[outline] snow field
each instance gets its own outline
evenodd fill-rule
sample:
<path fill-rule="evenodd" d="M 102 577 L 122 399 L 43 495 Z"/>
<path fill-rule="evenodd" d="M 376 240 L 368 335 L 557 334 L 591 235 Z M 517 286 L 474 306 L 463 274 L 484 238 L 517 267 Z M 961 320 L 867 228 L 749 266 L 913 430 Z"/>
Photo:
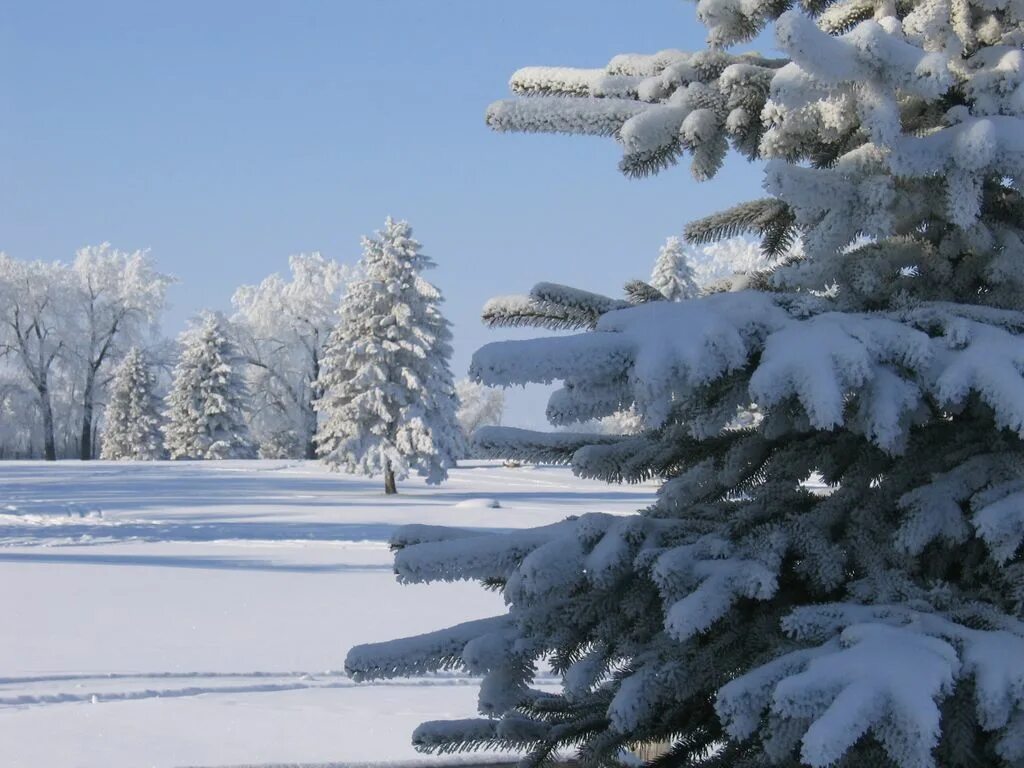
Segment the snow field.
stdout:
<path fill-rule="evenodd" d="M 312 463 L 242 462 L 0 464 L 0 578 L 6 586 L 0 637 L 0 751 L 3 766 L 102 768 L 423 761 L 408 744 L 412 729 L 422 720 L 475 716 L 476 680 L 457 674 L 357 685 L 341 671 L 344 655 L 351 645 L 418 633 L 502 612 L 501 597 L 467 583 L 403 586 L 395 582 L 386 541 L 397 525 L 415 522 L 493 529 L 527 528 L 586 511 L 631 512 L 651 502 L 653 486 L 619 488 L 578 480 L 562 469 L 478 465 L 459 468 L 439 490 L 409 481 L 397 498 L 385 499 L 375 481 L 328 473 Z"/>

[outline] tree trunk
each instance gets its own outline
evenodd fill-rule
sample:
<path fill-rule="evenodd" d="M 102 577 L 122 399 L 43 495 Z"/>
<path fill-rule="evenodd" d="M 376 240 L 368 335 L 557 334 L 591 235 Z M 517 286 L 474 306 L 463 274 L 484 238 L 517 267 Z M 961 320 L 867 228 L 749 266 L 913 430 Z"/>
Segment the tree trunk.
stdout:
<path fill-rule="evenodd" d="M 42 386 L 39 390 L 40 402 L 43 420 L 44 458 L 48 461 L 56 461 L 56 456 L 54 426 L 54 421 L 51 400 L 48 388 Z"/>
<path fill-rule="evenodd" d="M 397 494 L 397 490 L 394 473 L 390 461 L 387 461 L 385 465 L 384 475 L 385 483 L 385 494 L 388 495 Z"/>
<path fill-rule="evenodd" d="M 80 438 L 80 453 L 79 458 L 83 461 L 91 460 L 93 458 L 92 449 L 92 435 L 93 405 L 90 398 L 87 398 L 83 405 L 83 414 Z"/>
<path fill-rule="evenodd" d="M 312 406 L 312 402 L 309 402 L 304 410 L 305 422 L 307 439 L 305 447 L 305 459 L 317 459 L 317 447 L 314 439 L 317 428 L 317 416 L 315 411 Z"/>
<path fill-rule="evenodd" d="M 80 436 L 79 458 L 84 461 L 91 460 L 93 456 L 92 445 L 92 426 L 94 411 L 94 398 L 93 393 L 95 385 L 95 371 L 90 368 L 87 373 L 87 377 L 83 393 L 83 412 Z"/>
<path fill-rule="evenodd" d="M 311 380 L 306 388 L 306 398 L 303 406 L 309 438 L 306 447 L 306 459 L 317 459 L 317 451 L 314 439 L 318 426 L 317 414 L 314 403 L 319 394 L 317 384 L 320 374 L 320 361 L 315 347 L 311 355 L 312 367 Z"/>

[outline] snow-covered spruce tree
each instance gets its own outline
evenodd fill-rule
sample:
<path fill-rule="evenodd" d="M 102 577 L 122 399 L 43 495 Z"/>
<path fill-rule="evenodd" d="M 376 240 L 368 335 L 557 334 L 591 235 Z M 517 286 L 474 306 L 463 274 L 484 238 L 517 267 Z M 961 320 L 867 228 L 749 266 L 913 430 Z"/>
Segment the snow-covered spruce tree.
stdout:
<path fill-rule="evenodd" d="M 692 267 L 687 258 L 685 246 L 681 238 L 671 235 L 661 248 L 653 269 L 650 284 L 671 302 L 695 297 L 699 292 Z"/>
<path fill-rule="evenodd" d="M 332 333 L 323 358 L 318 386 L 321 396 L 315 405 L 322 418 L 316 437 L 319 454 L 330 466 L 372 476 L 383 474 L 386 494 L 397 493 L 396 479 L 406 478 L 413 469 L 430 483 L 440 483 L 466 450 L 456 415 L 458 405 L 450 367 L 450 325 L 440 312 L 441 292 L 419 274 L 435 265 L 421 250 L 408 223 L 388 218 L 376 238 L 363 238 L 364 253 L 359 266 L 360 278 L 350 283 L 340 306 L 338 325 Z"/>
<path fill-rule="evenodd" d="M 492 449 L 507 455 L 568 461 L 579 475 L 618 480 L 664 478 L 656 504 L 634 517 L 588 514 L 539 529 L 498 536 L 412 527 L 395 533 L 397 575 L 405 582 L 475 579 L 502 590 L 508 613 L 424 636 L 352 649 L 346 665 L 361 680 L 457 667 L 483 675 L 479 720 L 423 724 L 413 738 L 420 749 L 440 752 L 491 746 L 528 749 L 530 765 L 569 745 L 586 765 L 609 764 L 624 747 L 665 739 L 672 744 L 657 766 L 1019 767 L 1024 764 L 1024 378 L 1024 202 L 1019 187 L 1024 175 L 1024 6 L 1016 0 L 866 0 L 790 4 L 752 0 L 699 0 L 697 13 L 710 30 L 710 51 L 616 57 L 605 71 L 527 68 L 511 79 L 517 98 L 491 106 L 487 118 L 495 129 L 612 135 L 625 147 L 622 168 L 630 176 L 659 171 L 689 153 L 698 179 L 714 174 L 728 148 L 767 162 L 764 186 L 770 196 L 690 224 L 687 239 L 698 244 L 747 232 L 758 235 L 772 259 L 799 238 L 803 251 L 738 290 L 670 304 L 637 294 L 638 307 L 540 285 L 527 299 L 498 301 L 487 309 L 491 321 L 594 330 L 564 337 L 494 343 L 477 352 L 471 371 L 487 384 L 562 380 L 547 412 L 555 422 L 572 423 L 635 405 L 647 424 L 643 434 L 624 438 L 489 430 Z M 771 22 L 788 61 L 728 53 L 727 46 L 749 39 Z M 530 685 L 544 658 L 565 678 L 563 693 L 541 692 Z M 764 419 L 747 429 L 730 426 L 737 408 L 755 401 Z M 817 472 L 827 485 L 823 493 L 805 484 Z"/>
<path fill-rule="evenodd" d="M 244 415 L 244 404 L 247 396 L 242 370 L 243 363 L 225 330 L 226 321 L 219 314 L 207 313 L 199 324 L 182 334 L 180 359 L 174 370 L 171 389 L 166 398 L 165 444 L 171 459 L 231 459 L 252 458 L 255 454 L 249 436 Z"/>
<path fill-rule="evenodd" d="M 129 351 L 115 371 L 109 392 L 109 399 L 104 414 L 104 427 L 102 437 L 101 458 L 106 460 L 119 459 L 156 460 L 163 456 L 163 443 L 160 425 L 160 401 L 155 392 L 155 376 L 141 350 L 134 346 Z"/>

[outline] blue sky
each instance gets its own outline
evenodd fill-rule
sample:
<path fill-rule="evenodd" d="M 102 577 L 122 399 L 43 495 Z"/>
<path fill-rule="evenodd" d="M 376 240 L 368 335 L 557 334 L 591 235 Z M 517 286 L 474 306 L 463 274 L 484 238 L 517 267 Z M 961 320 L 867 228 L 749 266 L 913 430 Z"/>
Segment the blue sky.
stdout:
<path fill-rule="evenodd" d="M 661 242 L 693 218 L 758 194 L 758 171 L 734 157 L 716 180 L 697 185 L 684 165 L 647 180 L 627 180 L 617 172 L 618 147 L 609 139 L 493 134 L 483 123 L 486 104 L 507 94 L 507 79 L 517 67 L 529 65 L 603 66 L 615 53 L 700 48 L 704 37 L 690 4 L 676 0 L 515 0 L 415 0 L 251 2 L 34 2 L 5 4 L 0 29 L 0 175 L 0 249 L 18 258 L 69 259 L 80 245 L 109 241 L 121 249 L 150 248 L 162 269 L 178 276 L 164 330 L 174 334 L 200 308 L 227 309 L 234 288 L 285 268 L 288 254 L 313 249 L 347 262 L 359 258 L 359 236 L 378 228 L 388 214 L 408 219 L 439 268 L 429 277 L 443 289 L 455 333 L 454 373 L 463 376 L 474 348 L 504 336 L 479 324 L 479 309 L 490 296 L 527 291 L 534 282 L 549 280 L 616 294 L 627 279 L 647 276 Z M 535 393 L 510 398 L 511 422 L 539 425 L 544 401 Z"/>

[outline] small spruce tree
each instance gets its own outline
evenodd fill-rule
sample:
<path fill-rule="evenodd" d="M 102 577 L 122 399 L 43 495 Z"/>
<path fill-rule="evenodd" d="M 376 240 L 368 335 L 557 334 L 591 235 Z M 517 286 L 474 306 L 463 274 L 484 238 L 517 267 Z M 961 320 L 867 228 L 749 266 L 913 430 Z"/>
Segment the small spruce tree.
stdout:
<path fill-rule="evenodd" d="M 660 292 L 669 301 L 677 301 L 692 298 L 700 293 L 695 278 L 693 268 L 688 260 L 684 244 L 681 238 L 671 235 L 661 248 L 653 269 L 650 285 Z"/>
<path fill-rule="evenodd" d="M 164 454 L 160 421 L 160 401 L 155 392 L 155 377 L 142 351 L 133 346 L 115 371 L 109 392 L 109 401 L 104 413 L 104 428 L 102 436 L 101 458 L 108 460 L 122 459 L 159 460 Z"/>
<path fill-rule="evenodd" d="M 322 393 L 315 406 L 322 417 L 316 437 L 319 455 L 331 466 L 372 476 L 383 474 L 386 494 L 397 493 L 396 481 L 414 470 L 431 483 L 440 483 L 466 449 L 456 415 L 458 404 L 449 364 L 451 327 L 440 311 L 441 293 L 419 274 L 432 266 L 406 222 L 388 218 L 377 237 L 363 239 L 364 254 L 360 263 L 361 278 L 351 283 L 341 304 L 339 322 L 328 343 L 317 388 Z"/>
<path fill-rule="evenodd" d="M 579 330 L 556 338 L 498 342 L 477 352 L 470 372 L 487 385 L 562 380 L 548 407 L 549 419 L 569 425 L 634 406 L 645 424 L 640 435 L 544 434 L 490 427 L 477 440 L 501 455 L 564 461 L 580 475 L 630 481 L 660 478 L 657 502 L 636 516 L 589 514 L 535 530 L 479 536 L 412 527 L 395 533 L 395 572 L 407 583 L 472 579 L 502 591 L 507 612 L 422 636 L 352 649 L 346 665 L 360 680 L 457 668 L 482 676 L 479 719 L 425 723 L 413 737 L 418 748 L 438 753 L 497 747 L 527 751 L 526 765 L 541 765 L 569 746 L 585 766 L 612 766 L 625 749 L 667 741 L 657 767 L 1021 768 L 1024 762 L 1024 202 L 1024 6 L 1019 2 L 955 0 L 776 2 L 772 0 L 699 0 L 698 13 L 711 32 L 708 51 L 616 57 L 604 71 L 526 68 L 511 78 L 517 98 L 491 106 L 487 121 L 497 129 L 614 135 L 625 149 L 621 168 L 631 176 L 657 172 L 689 154 L 698 180 L 715 174 L 729 148 L 767 163 L 763 198 L 691 223 L 685 234 L 694 245 L 746 233 L 759 235 L 766 259 L 782 262 L 728 291 L 674 303 L 634 290 L 628 303 L 544 283 L 526 297 L 491 303 L 485 314 L 491 322 Z M 728 51 L 772 23 L 786 60 Z M 533 685 L 542 662 L 563 677 L 559 692 Z M 757 403 L 762 419 L 736 424 L 737 408 Z"/>
<path fill-rule="evenodd" d="M 172 386 L 166 400 L 165 442 L 171 459 L 231 459 L 252 458 L 255 454 L 249 436 L 244 413 L 246 388 L 242 374 L 242 361 L 225 331 L 225 321 L 219 314 L 207 313 L 199 324 L 181 335 L 181 358 L 174 370 Z"/>

